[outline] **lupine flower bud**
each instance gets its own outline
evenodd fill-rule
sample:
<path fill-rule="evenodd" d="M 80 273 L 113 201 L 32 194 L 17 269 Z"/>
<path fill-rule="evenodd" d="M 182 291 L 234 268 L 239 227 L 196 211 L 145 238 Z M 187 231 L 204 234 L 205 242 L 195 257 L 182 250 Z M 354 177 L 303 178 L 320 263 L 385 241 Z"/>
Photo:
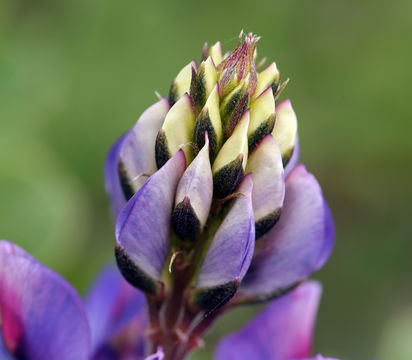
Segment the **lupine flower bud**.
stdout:
<path fill-rule="evenodd" d="M 241 41 L 243 33 L 241 32 L 238 45 L 231 55 L 224 59 L 218 67 L 220 74 L 221 96 L 224 97 L 233 89 L 243 82 L 246 86 L 249 97 L 253 96 L 257 86 L 257 76 L 254 63 L 254 57 L 256 45 L 260 38 L 256 37 L 251 34 L 247 35 L 243 44 Z"/>
<path fill-rule="evenodd" d="M 193 139 L 195 143 L 199 148 L 203 147 L 205 138 L 204 134 L 207 132 L 208 134 L 210 145 L 210 156 L 212 160 L 214 160 L 221 145 L 223 140 L 223 134 L 219 106 L 219 95 L 218 84 L 216 84 L 198 117 L 196 120 L 194 128 Z"/>
<path fill-rule="evenodd" d="M 273 227 L 280 216 L 281 211 L 284 199 L 285 188 L 284 177 L 284 173 L 280 151 L 278 146 L 272 135 L 267 135 L 259 144 L 252 154 L 250 155 L 247 163 L 246 172 L 254 174 L 254 189 L 252 195 L 255 222 L 256 226 L 256 238 L 259 238 Z"/>
<path fill-rule="evenodd" d="M 190 93 L 194 104 L 200 110 L 204 105 L 210 94 L 215 86 L 217 79 L 217 72 L 213 61 L 211 57 L 209 57 L 204 61 L 202 61 L 197 71 L 192 67 L 192 73 Z"/>
<path fill-rule="evenodd" d="M 275 126 L 272 133 L 279 146 L 281 152 L 284 165 L 286 165 L 291 157 L 294 150 L 296 140 L 297 132 L 297 119 L 290 100 L 285 100 L 276 107 L 276 119 Z"/>
<path fill-rule="evenodd" d="M 202 55 L 203 60 L 210 56 L 212 57 L 214 64 L 220 64 L 223 60 L 221 43 L 219 41 L 209 48 L 207 46 L 207 42 L 204 47 L 204 51 Z"/>
<path fill-rule="evenodd" d="M 272 90 L 270 87 L 257 97 L 250 107 L 250 124 L 248 130 L 248 141 L 249 151 L 252 151 L 265 135 L 269 134 L 273 129 L 275 122 L 275 102 Z"/>
<path fill-rule="evenodd" d="M 229 138 L 233 132 L 239 120 L 246 109 L 248 108 L 249 102 L 248 84 L 244 79 L 239 85 L 232 90 L 227 96 L 223 98 L 221 105 L 221 116 L 223 128 L 224 136 L 225 140 Z"/>
<path fill-rule="evenodd" d="M 217 156 L 213 164 L 212 170 L 213 176 L 215 194 L 219 197 L 223 197 L 228 195 L 233 192 L 243 177 L 248 155 L 247 132 L 250 119 L 249 111 L 246 111 L 237 125 L 232 135 L 224 144 Z"/>
<path fill-rule="evenodd" d="M 196 73 L 197 66 L 195 61 L 192 61 L 181 70 L 176 77 L 171 86 L 169 92 L 169 100 L 170 106 L 173 106 L 179 98 L 183 96 L 185 93 L 189 93 L 190 89 L 191 82 L 192 76 L 192 72 L 195 71 Z"/>
<path fill-rule="evenodd" d="M 156 151 L 156 161 L 158 168 L 162 167 L 173 154 L 178 151 L 181 147 L 192 140 L 194 124 L 195 118 L 191 100 L 188 94 L 186 92 L 173 106 L 167 114 L 162 127 L 157 135 L 155 151 Z M 192 158 L 192 149 L 189 147 L 183 147 L 187 161 L 190 162 Z"/>
<path fill-rule="evenodd" d="M 252 200 L 251 196 L 253 184 L 251 174 L 245 176 L 237 191 L 244 195 L 236 198 L 233 204 L 213 238 L 200 268 L 196 282 L 196 289 L 193 295 L 195 304 L 202 308 L 213 309 L 221 306 L 233 296 L 246 272 L 251 260 L 253 254 L 255 231 L 253 224 L 253 215 Z M 231 266 L 228 262 L 229 260 L 239 265 L 237 266 Z"/>
<path fill-rule="evenodd" d="M 280 75 L 276 65 L 277 64 L 273 62 L 265 69 L 257 75 L 257 87 L 253 98 L 255 98 L 261 94 L 265 90 L 268 88 L 272 88 L 273 95 L 275 94 L 278 88 L 279 84 Z"/>
<path fill-rule="evenodd" d="M 250 34 L 240 40 L 236 48 L 223 57 L 220 42 L 209 48 L 204 46 L 201 64 L 191 62 L 180 71 L 170 87 L 169 100 L 162 99 L 145 113 L 134 127 L 116 142 L 109 154 L 106 165 L 106 187 L 112 199 L 114 213 L 118 217 L 116 225 L 116 254 L 118 266 L 127 280 L 147 294 L 151 309 L 158 309 L 160 320 L 151 324 L 159 345 L 170 335 L 170 341 L 179 335 L 170 334 L 171 329 L 183 330 L 200 313 L 241 304 L 268 300 L 289 291 L 324 264 L 332 249 L 334 234 L 330 213 L 317 181 L 298 161 L 297 120 L 289 99 L 277 104 L 277 100 L 286 83 L 281 86 L 279 72 L 274 62 L 258 74 L 255 69 L 257 37 Z"/>
<path fill-rule="evenodd" d="M 176 194 L 175 205 L 172 218 L 175 231 L 180 238 L 184 240 L 193 240 L 197 238 L 205 225 L 208 217 L 212 200 L 213 190 L 213 184 L 212 173 L 209 158 L 209 142 L 207 136 L 205 144 L 194 160 L 186 170 L 179 183 Z"/>

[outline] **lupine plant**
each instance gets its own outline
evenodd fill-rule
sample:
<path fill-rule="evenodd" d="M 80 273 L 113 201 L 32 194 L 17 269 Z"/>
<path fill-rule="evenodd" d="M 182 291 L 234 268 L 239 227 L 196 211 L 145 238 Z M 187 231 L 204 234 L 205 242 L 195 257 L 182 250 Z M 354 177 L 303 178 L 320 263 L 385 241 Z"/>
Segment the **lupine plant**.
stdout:
<path fill-rule="evenodd" d="M 299 150 L 296 115 L 289 100 L 277 101 L 288 81 L 282 82 L 275 62 L 261 70 L 263 62 L 257 62 L 256 46 L 259 38 L 241 33 L 237 47 L 224 55 L 219 42 L 210 47 L 204 46 L 200 63 L 192 61 L 181 70 L 173 81 L 167 98 L 161 98 L 144 112 L 135 125 L 116 141 L 106 159 L 105 180 L 115 220 L 115 256 L 120 273 L 113 266 L 105 269 L 83 302 L 75 291 L 65 280 L 14 244 L 7 242 L 0 243 L 0 305 L 3 338 L 0 353 L 6 359 L 182 359 L 203 344 L 203 337 L 218 317 L 236 307 L 271 301 L 268 307 L 243 329 L 221 340 L 215 353 L 215 359 L 263 359 L 267 360 L 324 359 L 319 355 L 311 358 L 312 334 L 321 288 L 317 282 L 306 281 L 310 274 L 323 266 L 333 248 L 334 232 L 332 218 L 317 181 L 298 160 Z"/>

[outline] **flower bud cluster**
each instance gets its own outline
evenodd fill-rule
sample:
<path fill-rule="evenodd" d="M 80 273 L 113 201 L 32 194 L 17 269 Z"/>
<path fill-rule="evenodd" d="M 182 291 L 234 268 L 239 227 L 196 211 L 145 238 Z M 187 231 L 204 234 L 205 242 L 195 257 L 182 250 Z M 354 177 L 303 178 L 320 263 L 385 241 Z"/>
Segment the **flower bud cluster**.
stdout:
<path fill-rule="evenodd" d="M 220 42 L 209 48 L 204 46 L 203 59 L 199 66 L 193 61 L 183 68 L 173 82 L 169 94 L 169 103 L 173 105 L 166 115 L 165 120 L 157 136 L 156 143 L 156 163 L 158 168 L 164 165 L 178 149 L 183 148 L 187 162 L 190 163 L 205 145 L 205 132 L 208 138 L 208 160 L 212 164 L 213 194 L 216 198 L 224 199 L 233 193 L 246 173 L 252 172 L 254 177 L 262 177 L 271 175 L 267 168 L 273 168 L 272 175 L 280 177 L 277 182 L 281 188 L 283 170 L 278 158 L 279 150 L 285 166 L 292 155 L 296 141 L 297 125 L 296 117 L 289 101 L 280 105 L 276 111 L 275 100 L 279 86 L 279 72 L 275 63 L 271 64 L 257 75 L 255 65 L 256 45 L 259 39 L 251 34 L 247 35 L 242 43 L 242 33 L 238 45 L 234 51 L 223 57 Z M 186 234 L 188 230 L 179 228 L 190 223 L 194 226 L 193 233 L 199 233 L 205 223 L 197 217 L 196 211 L 204 213 L 210 208 L 210 202 L 197 203 L 190 199 L 190 193 L 185 199 L 185 211 L 182 211 L 182 203 L 179 202 L 178 210 L 174 212 L 174 228 L 178 234 Z M 267 212 L 255 212 L 259 236 L 271 229 L 279 215 L 281 204 L 283 200 L 281 195 L 277 201 L 280 208 L 274 208 Z M 269 134 L 270 138 L 260 144 L 259 155 L 250 156 L 261 141 Z M 270 154 L 264 161 L 260 160 L 266 153 Z M 282 189 L 277 189 L 278 193 L 283 193 Z M 181 221 L 185 216 L 186 222 Z"/>
<path fill-rule="evenodd" d="M 237 47 L 224 55 L 219 42 L 210 47 L 205 45 L 200 64 L 192 61 L 181 70 L 172 82 L 168 99 L 163 98 L 144 112 L 134 127 L 116 142 L 109 153 L 106 164 L 106 183 L 116 217 L 116 256 L 119 268 L 129 282 L 146 293 L 159 319 L 154 321 L 158 344 L 167 342 L 162 336 L 172 328 L 184 333 L 184 326 L 200 312 L 215 311 L 222 307 L 265 300 L 278 296 L 297 285 L 325 262 L 333 245 L 333 227 L 330 214 L 317 181 L 298 161 L 297 118 L 289 100 L 278 103 L 278 97 L 288 81 L 281 85 L 279 72 L 274 62 L 259 72 L 262 63 L 256 65 L 256 46 L 259 38 L 251 34 L 245 36 L 241 33 Z"/>

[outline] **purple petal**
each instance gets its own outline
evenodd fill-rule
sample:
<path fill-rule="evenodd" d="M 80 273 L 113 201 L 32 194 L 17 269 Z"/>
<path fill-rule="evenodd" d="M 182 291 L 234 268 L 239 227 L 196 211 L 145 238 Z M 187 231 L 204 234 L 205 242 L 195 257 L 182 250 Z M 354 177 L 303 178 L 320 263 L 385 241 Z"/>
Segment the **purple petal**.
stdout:
<path fill-rule="evenodd" d="M 101 273 L 90 290 L 85 301 L 86 312 L 88 317 L 91 331 L 92 347 L 94 352 L 102 345 L 109 342 L 116 335 L 132 323 L 139 322 L 140 333 L 136 334 L 136 345 L 139 341 L 139 336 L 143 339 L 144 326 L 146 326 L 145 307 L 145 298 L 143 294 L 127 283 L 121 275 L 118 269 L 114 266 L 107 266 Z"/>
<path fill-rule="evenodd" d="M 110 197 L 112 210 L 114 218 L 116 218 L 126 203 L 126 199 L 122 187 L 118 171 L 118 159 L 121 145 L 126 135 L 125 134 L 117 140 L 111 148 L 108 153 L 105 162 L 104 170 L 105 180 L 105 185 L 106 191 Z"/>
<path fill-rule="evenodd" d="M 118 218 L 116 225 L 117 250 L 127 257 L 127 267 L 131 263 L 147 276 L 152 279 L 159 280 L 165 260 L 169 250 L 170 227 L 175 193 L 178 183 L 185 169 L 185 156 L 183 150 L 179 150 L 163 167 L 152 175 L 146 183 L 129 201 L 123 209 Z M 123 275 L 127 276 L 126 272 L 121 268 Z M 126 278 L 131 282 L 131 278 Z"/>
<path fill-rule="evenodd" d="M 154 151 L 156 135 L 162 124 L 169 107 L 168 100 L 164 98 L 150 107 L 141 115 L 134 127 L 117 140 L 110 150 L 106 158 L 104 173 L 105 173 L 105 184 L 106 190 L 110 197 L 114 216 L 116 219 L 126 202 L 124 189 L 129 197 L 132 195 L 144 184 L 147 179 L 146 174 L 153 174 L 157 169 L 154 157 Z M 120 169 L 122 178 L 118 175 Z"/>
<path fill-rule="evenodd" d="M 286 180 L 286 195 L 281 217 L 279 221 L 271 231 L 258 241 L 251 266 L 241 285 L 240 291 L 244 297 L 268 297 L 303 280 L 324 263 L 332 250 L 334 233 L 329 211 L 324 200 L 319 184 L 313 176 L 307 172 L 303 165 L 298 165 L 290 174 Z"/>
<path fill-rule="evenodd" d="M 310 357 L 314 325 L 321 293 L 321 285 L 316 282 L 306 282 L 288 294 L 274 301 L 254 318 L 251 322 L 238 332 L 224 338 L 217 347 L 216 360 L 249 360 L 253 359 L 282 360 L 306 357 Z"/>
<path fill-rule="evenodd" d="M 285 189 L 284 173 L 281 154 L 278 146 L 272 135 L 269 134 L 259 143 L 257 147 L 249 157 L 246 169 L 246 172 L 252 172 L 253 176 L 253 187 L 252 198 L 255 222 L 256 226 L 256 238 L 258 238 L 271 229 L 275 224 L 279 217 L 282 206 L 284 201 Z"/>
<path fill-rule="evenodd" d="M 299 159 L 300 151 L 300 147 L 299 142 L 298 135 L 296 135 L 295 143 L 293 153 L 292 151 L 292 155 L 285 167 L 284 172 L 285 170 L 285 177 L 287 177 L 291 171 L 295 168 L 298 163 Z"/>
<path fill-rule="evenodd" d="M 72 286 L 58 274 L 46 267 L 12 243 L 0 241 L 0 307 L 2 322 L 2 330 L 4 343 L 13 355 L 19 358 L 29 358 L 34 360 L 57 359 L 79 360 L 88 358 L 90 347 L 90 331 L 82 302 L 79 296 Z"/>
<path fill-rule="evenodd" d="M 198 289 L 211 289 L 228 284 L 232 284 L 237 288 L 238 283 L 244 276 L 250 264 L 253 253 L 255 234 L 253 212 L 251 195 L 253 186 L 252 177 L 249 173 L 242 181 L 237 188 L 236 192 L 242 193 L 235 200 L 232 206 L 216 233 L 205 256 L 199 272 L 196 285 Z"/>
<path fill-rule="evenodd" d="M 213 181 L 211 167 L 209 157 L 209 141 L 206 135 L 205 144 L 196 157 L 188 167 L 184 173 L 179 183 L 176 194 L 175 207 L 173 214 L 173 224 L 176 232 L 181 238 L 185 239 L 186 237 L 197 236 L 203 228 L 209 215 L 213 193 Z"/>
<path fill-rule="evenodd" d="M 124 182 L 123 186 L 130 190 L 130 197 L 144 185 L 148 177 L 144 175 L 150 175 L 157 171 L 155 156 L 155 143 L 158 132 L 162 126 L 166 115 L 170 108 L 168 100 L 164 98 L 159 101 L 145 110 L 138 120 L 135 126 L 126 134 L 121 146 L 119 154 L 119 164 Z"/>

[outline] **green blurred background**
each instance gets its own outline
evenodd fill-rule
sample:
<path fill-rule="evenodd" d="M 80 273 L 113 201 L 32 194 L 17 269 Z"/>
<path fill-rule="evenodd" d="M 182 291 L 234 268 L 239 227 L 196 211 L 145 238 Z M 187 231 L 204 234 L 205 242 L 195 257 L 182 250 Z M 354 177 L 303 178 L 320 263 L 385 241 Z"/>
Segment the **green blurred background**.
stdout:
<path fill-rule="evenodd" d="M 315 351 L 351 360 L 371 358 L 408 360 L 412 358 L 412 260 L 411 184 L 412 172 L 411 111 L 412 55 L 412 4 L 411 0 L 289 1 L 172 1 L 48 0 L 0 0 L 0 237 L 13 240 L 69 279 L 83 294 L 101 265 L 113 258 L 113 226 L 103 185 L 102 170 L 105 155 L 112 142 L 135 121 L 145 108 L 155 101 L 154 90 L 166 95 L 171 81 L 181 67 L 193 59 L 199 59 L 203 43 L 221 40 L 225 50 L 234 48 L 240 28 L 261 35 L 259 54 L 277 62 L 282 78 L 292 78 L 283 96 L 291 97 L 299 120 L 302 159 L 321 183 L 336 220 L 337 235 L 335 251 L 327 265 L 314 276 L 325 284 L 315 339 Z M 221 320 L 209 337 L 205 352 L 194 354 L 193 359 L 210 359 L 213 344 L 223 332 L 231 331 L 247 320 L 256 308 L 238 310 Z"/>

